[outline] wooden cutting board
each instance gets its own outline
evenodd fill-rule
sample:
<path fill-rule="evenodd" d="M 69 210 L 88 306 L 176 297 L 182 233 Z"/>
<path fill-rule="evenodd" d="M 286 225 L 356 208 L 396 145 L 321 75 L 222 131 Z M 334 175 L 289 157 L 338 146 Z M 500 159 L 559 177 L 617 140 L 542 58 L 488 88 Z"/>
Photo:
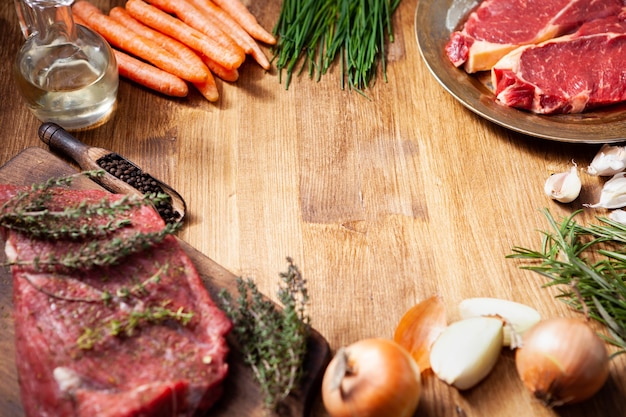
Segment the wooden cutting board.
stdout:
<path fill-rule="evenodd" d="M 12 313 L 12 277 L 7 267 L 0 267 L 0 408 L 2 417 L 23 417 L 24 413 L 21 404 L 15 362 L 14 335 Z M 216 407 L 208 412 L 206 416 L 259 416 L 263 416 L 262 398 L 249 368 L 244 365 L 240 354 L 233 347 L 229 356 L 230 371 L 225 384 L 225 393 Z M 0 168 L 0 183 L 27 185 L 44 181 L 52 177 L 57 177 L 78 172 L 73 167 L 44 149 L 33 147 L 24 150 Z M 312 403 L 317 397 L 323 372 L 330 358 L 330 348 L 325 339 L 314 329 L 309 339 L 309 351 L 305 366 L 306 375 L 298 391 L 290 397 L 280 415 L 285 416 L 301 417 L 309 414 Z M 182 246 L 194 262 L 208 290 L 214 297 L 223 287 L 236 295 L 236 276 L 184 242 L 180 240 Z M 87 179 L 81 178 L 75 184 L 75 188 L 98 188 L 98 185 Z M 0 253 L 0 262 L 5 262 L 4 249 Z"/>

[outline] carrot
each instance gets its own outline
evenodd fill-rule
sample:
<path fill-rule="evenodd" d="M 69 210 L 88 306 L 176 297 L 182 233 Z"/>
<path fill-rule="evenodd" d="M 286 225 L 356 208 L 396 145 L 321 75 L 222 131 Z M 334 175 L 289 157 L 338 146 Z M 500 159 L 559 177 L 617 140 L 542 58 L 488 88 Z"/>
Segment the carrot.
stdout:
<path fill-rule="evenodd" d="M 146 87 L 166 95 L 178 97 L 185 97 L 188 93 L 188 87 L 184 80 L 176 76 L 144 62 L 130 56 L 120 51 L 113 49 L 118 65 L 119 75 Z"/>
<path fill-rule="evenodd" d="M 184 97 L 188 95 L 188 87 L 184 80 L 176 76 L 130 56 L 113 48 L 113 52 L 116 58 L 119 75 L 146 87 L 169 96 Z M 78 16 L 74 16 L 75 23 L 88 27 L 89 25 Z"/>
<path fill-rule="evenodd" d="M 144 0 L 148 3 L 168 13 L 176 15 L 182 22 L 204 34 L 227 48 L 240 49 L 245 53 L 253 50 L 252 45 L 257 45 L 251 37 L 244 31 L 240 28 L 244 35 L 248 36 L 252 44 L 245 42 L 240 42 L 233 35 L 233 28 L 227 27 L 220 27 L 213 17 L 202 13 L 202 11 L 186 0 Z M 237 23 L 233 21 L 234 28 L 240 27 Z M 269 66 L 269 61 L 265 59 Z"/>
<path fill-rule="evenodd" d="M 194 83 L 194 85 L 199 92 L 210 102 L 216 102 L 219 98 L 219 92 L 215 80 L 212 75 L 205 82 L 201 83 Z"/>
<path fill-rule="evenodd" d="M 166 50 L 174 55 L 181 60 L 185 62 L 199 67 L 203 67 L 208 70 L 206 65 L 197 53 L 193 50 L 179 41 L 172 38 L 143 24 L 130 15 L 124 8 L 118 6 L 113 8 L 109 12 L 109 16 L 114 20 L 121 24 L 135 33 L 153 41 Z"/>
<path fill-rule="evenodd" d="M 262 42 L 272 45 L 276 44 L 276 38 L 259 24 L 256 18 L 240 0 L 213 0 L 214 3 L 224 10 L 236 21 L 254 38 Z"/>
<path fill-rule="evenodd" d="M 202 56 L 203 60 L 210 70 L 211 72 L 224 81 L 233 82 L 237 81 L 239 76 L 238 68 L 231 69 L 227 69 L 222 66 L 206 56 Z"/>
<path fill-rule="evenodd" d="M 217 101 L 219 94 L 215 80 L 201 57 L 196 52 L 177 40 L 170 37 L 145 25 L 134 18 L 123 8 L 118 6 L 113 8 L 109 12 L 109 16 L 132 31 L 153 41 L 182 60 L 207 67 L 208 77 L 204 82 L 199 82 L 193 83 L 200 93 L 210 101 Z"/>
<path fill-rule="evenodd" d="M 78 16 L 73 16 L 74 23 L 79 24 L 83 25 L 81 26 L 89 27 L 89 25 L 87 25 L 87 23 Z M 93 31 L 93 28 L 89 28 L 92 29 Z"/>
<path fill-rule="evenodd" d="M 111 45 L 147 61 L 162 69 L 188 81 L 199 82 L 205 81 L 207 77 L 207 71 L 196 68 L 189 64 L 181 61 L 154 42 L 131 31 L 101 12 L 97 7 L 84 0 L 80 0 L 72 6 L 72 12 L 94 30 L 104 37 Z"/>
<path fill-rule="evenodd" d="M 146 25 L 151 27 L 178 40 L 193 49 L 209 57 L 226 68 L 231 69 L 239 67 L 245 59 L 245 54 L 243 50 L 236 45 L 227 37 L 222 36 L 217 42 L 198 30 L 191 27 L 185 23 L 162 10 L 146 3 L 141 0 L 128 0 L 126 4 L 126 9 L 132 16 Z M 225 44 L 231 44 L 226 47 Z"/>
<path fill-rule="evenodd" d="M 270 62 L 260 47 L 247 31 L 240 26 L 229 14 L 209 0 L 186 0 L 193 6 L 203 14 L 209 22 L 228 34 L 239 46 L 243 48 L 246 53 L 251 55 L 260 66 L 266 70 L 270 68 Z M 196 28 L 202 31 L 198 26 Z M 188 24 L 193 25 L 190 21 Z"/>

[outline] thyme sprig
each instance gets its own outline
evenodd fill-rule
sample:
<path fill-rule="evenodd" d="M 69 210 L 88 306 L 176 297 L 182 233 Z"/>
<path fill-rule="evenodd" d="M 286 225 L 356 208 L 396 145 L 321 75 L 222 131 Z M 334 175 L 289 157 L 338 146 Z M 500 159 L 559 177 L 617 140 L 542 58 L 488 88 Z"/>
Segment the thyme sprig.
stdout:
<path fill-rule="evenodd" d="M 77 342 L 78 347 L 83 350 L 89 350 L 94 348 L 96 344 L 104 340 L 107 336 L 116 337 L 131 337 L 137 332 L 139 328 L 148 324 L 157 324 L 172 320 L 180 323 L 180 325 L 185 326 L 190 322 L 193 317 L 193 313 L 185 311 L 183 307 L 180 307 L 176 310 L 172 310 L 165 304 L 156 306 L 148 307 L 142 310 L 134 310 L 125 316 L 107 320 L 100 322 L 97 327 L 88 327 L 84 328 L 82 334 L 78 337 Z"/>
<path fill-rule="evenodd" d="M 69 186 L 80 175 L 91 177 L 103 175 L 104 171 L 96 170 L 58 178 L 53 178 L 41 184 L 34 184 L 29 190 L 20 192 L 0 206 L 0 227 L 16 231 L 35 239 L 58 241 L 83 242 L 73 247 L 73 251 L 59 255 L 51 252 L 42 257 L 37 257 L 32 260 L 23 260 L 17 259 L 7 263 L 11 265 L 31 265 L 37 269 L 51 270 L 58 266 L 73 269 L 87 269 L 98 266 L 108 266 L 117 264 L 126 256 L 146 249 L 162 241 L 165 237 L 178 231 L 182 223 L 169 223 L 161 230 L 154 232 L 133 232 L 122 238 L 114 236 L 113 233 L 132 224 L 127 215 L 131 210 L 144 206 L 158 204 L 159 201 L 169 198 L 166 194 L 159 195 L 127 196 L 114 200 L 104 198 L 96 202 L 80 202 L 75 205 L 57 209 L 49 208 L 54 194 L 54 187 Z"/>
<path fill-rule="evenodd" d="M 391 17 L 401 0 L 284 0 L 274 32 L 278 40 L 272 50 L 281 81 L 283 71 L 287 72 L 285 82 L 287 90 L 293 74 L 308 68 L 309 78 L 319 81 L 322 75 L 327 73 L 333 63 L 339 60 L 342 90 L 347 82 L 349 87 L 362 94 L 374 79 L 380 62 L 385 82 L 387 81 L 385 48 L 387 41 L 393 42 L 393 32 Z M 300 69 L 295 68 L 301 62 Z"/>
<path fill-rule="evenodd" d="M 288 270 L 280 275 L 282 283 L 277 294 L 283 308 L 279 309 L 276 304 L 264 297 L 251 279 L 237 278 L 237 286 L 239 295 L 236 301 L 232 298 L 231 294 L 224 290 L 219 294 L 224 310 L 234 324 L 233 332 L 241 349 L 245 363 L 251 367 L 255 378 L 260 386 L 266 410 L 277 410 L 281 402 L 295 389 L 303 374 L 302 366 L 306 352 L 307 339 L 310 331 L 310 319 L 306 313 L 306 306 L 309 299 L 306 282 L 292 260 L 288 258 Z"/>
<path fill-rule="evenodd" d="M 597 217 L 599 223 L 585 226 L 577 222 L 575 217 L 583 211 L 579 210 L 557 222 L 547 208 L 543 210 L 551 229 L 542 233 L 542 245 L 540 251 L 515 246 L 509 258 L 521 259 L 530 262 L 520 267 L 538 273 L 548 279 L 546 286 L 559 286 L 560 293 L 557 297 L 573 309 L 581 312 L 606 326 L 608 336 L 601 336 L 608 342 L 618 347 L 619 351 L 615 355 L 626 352 L 626 225 L 604 217 Z"/>
<path fill-rule="evenodd" d="M 36 257 L 31 260 L 22 260 L 18 259 L 8 262 L 9 265 L 29 265 L 38 270 L 53 270 L 57 267 L 62 267 L 70 269 L 88 269 L 116 265 L 129 255 L 145 250 L 163 241 L 165 237 L 174 233 L 179 229 L 180 224 L 166 224 L 165 227 L 155 232 L 135 232 L 122 238 L 118 237 L 107 239 L 86 241 L 82 243 L 71 252 L 66 252 L 59 255 L 51 252 L 42 257 Z"/>

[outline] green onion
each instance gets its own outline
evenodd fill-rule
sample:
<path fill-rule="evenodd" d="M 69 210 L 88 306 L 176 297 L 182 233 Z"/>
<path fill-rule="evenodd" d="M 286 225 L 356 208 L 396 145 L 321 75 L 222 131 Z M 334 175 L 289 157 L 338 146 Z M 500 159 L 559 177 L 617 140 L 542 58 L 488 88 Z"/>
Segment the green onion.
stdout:
<path fill-rule="evenodd" d="M 386 65 L 386 41 L 393 42 L 392 14 L 398 7 L 400 0 L 283 0 L 279 18 L 273 32 L 278 40 L 272 51 L 274 60 L 279 73 L 279 81 L 283 83 L 283 73 L 285 73 L 285 86 L 288 90 L 294 72 L 298 74 L 306 69 L 310 78 L 319 81 L 336 62 L 340 67 L 340 85 L 343 90 L 347 81 L 349 88 L 361 92 L 368 87 L 374 79 L 380 62 L 385 82 L 387 82 Z"/>

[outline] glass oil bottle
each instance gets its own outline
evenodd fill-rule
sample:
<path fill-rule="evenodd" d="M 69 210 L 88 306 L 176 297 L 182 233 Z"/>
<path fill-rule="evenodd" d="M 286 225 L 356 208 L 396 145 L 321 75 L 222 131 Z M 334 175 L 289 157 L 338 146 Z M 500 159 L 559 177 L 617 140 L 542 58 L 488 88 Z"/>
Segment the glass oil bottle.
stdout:
<path fill-rule="evenodd" d="M 15 76 L 20 91 L 31 112 L 42 122 L 53 122 L 68 130 L 79 130 L 96 127 L 104 123 L 110 118 L 116 107 L 118 84 L 118 75 L 117 64 L 111 48 L 102 37 L 90 29 L 74 23 L 70 6 L 74 0 L 14 0 L 22 32 L 27 40 L 18 53 L 14 69 Z"/>

